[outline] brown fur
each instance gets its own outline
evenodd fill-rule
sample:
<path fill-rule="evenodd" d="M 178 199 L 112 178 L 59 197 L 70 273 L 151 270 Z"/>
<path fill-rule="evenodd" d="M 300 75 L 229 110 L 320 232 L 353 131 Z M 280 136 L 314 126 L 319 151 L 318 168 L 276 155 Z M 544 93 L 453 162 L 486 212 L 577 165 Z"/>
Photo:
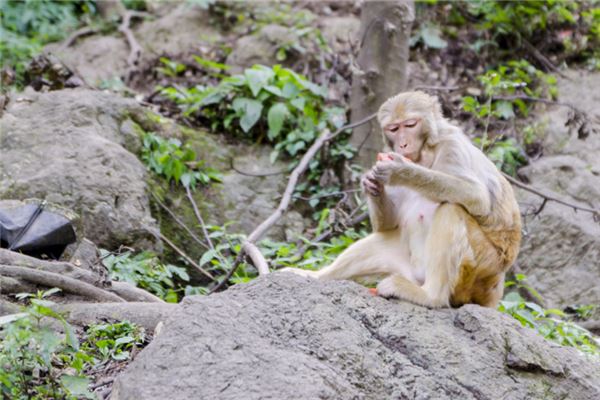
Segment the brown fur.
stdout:
<path fill-rule="evenodd" d="M 521 238 L 520 214 L 511 186 L 495 167 L 464 135 L 458 128 L 444 119 L 437 99 L 421 92 L 401 93 L 381 105 L 378 117 L 381 126 L 397 127 L 412 117 L 422 121 L 420 127 L 389 128 L 387 133 L 392 138 L 401 138 L 391 142 L 392 147 L 410 139 L 418 153 L 414 163 L 402 162 L 402 154 L 388 153 L 396 156 L 382 158 L 367 175 L 368 201 L 374 233 L 350 246 L 333 264 L 317 272 L 289 269 L 294 272 L 322 279 L 355 279 L 373 276 L 388 276 L 378 284 L 378 294 L 387 297 L 397 297 L 430 307 L 458 306 L 469 303 L 495 308 L 502 296 L 505 274 L 517 257 Z M 416 213 L 426 212 L 434 207 L 430 226 L 412 222 Z M 380 193 L 373 182 L 385 185 Z M 424 283 L 419 276 L 422 272 L 425 276 Z"/>

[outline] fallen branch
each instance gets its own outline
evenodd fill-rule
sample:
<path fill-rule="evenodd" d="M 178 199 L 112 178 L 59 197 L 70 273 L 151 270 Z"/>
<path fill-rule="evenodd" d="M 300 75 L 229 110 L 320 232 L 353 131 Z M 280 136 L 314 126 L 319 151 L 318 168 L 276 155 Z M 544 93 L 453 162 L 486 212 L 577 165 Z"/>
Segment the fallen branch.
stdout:
<path fill-rule="evenodd" d="M 163 241 L 195 268 L 201 273 L 212 280 L 217 281 L 215 277 L 195 262 L 184 252 L 158 230 L 154 230 L 147 227 L 148 232 L 155 234 Z"/>
<path fill-rule="evenodd" d="M 93 28 L 88 26 L 75 30 L 73 33 L 72 32 L 69 36 L 63 43 L 60 47 L 60 50 L 64 50 L 71 46 L 77 39 L 83 36 L 94 34 L 98 32 L 98 29 Z"/>
<path fill-rule="evenodd" d="M 199 211 L 196 203 L 193 197 L 189 186 L 185 186 L 186 192 L 188 199 L 192 205 L 195 215 L 201 226 L 203 233 L 208 244 L 210 249 L 214 251 L 214 246 L 211 240 L 207 229 L 203 219 Z"/>
<path fill-rule="evenodd" d="M 237 169 L 235 165 L 234 164 L 234 157 L 230 158 L 230 168 L 236 172 L 237 173 L 241 175 L 253 177 L 265 177 L 279 175 L 283 174 L 287 171 L 283 170 L 271 172 L 253 173 L 246 172 L 238 169 Z"/>
<path fill-rule="evenodd" d="M 564 78 L 570 79 L 563 73 L 545 56 L 533 45 L 527 40 L 523 39 L 523 42 L 528 51 L 530 51 L 535 58 L 544 66 L 549 70 L 554 72 Z"/>
<path fill-rule="evenodd" d="M 376 117 L 376 112 L 356 122 L 341 127 L 332 134 L 326 129 L 311 146 L 303 156 L 298 164 L 291 173 L 284 193 L 276 210 L 270 216 L 251 232 L 247 239 L 243 242 L 242 247 L 231 268 L 223 280 L 210 290 L 209 295 L 220 289 L 232 276 L 242 260 L 246 249 L 251 249 L 256 248 L 255 244 L 273 225 L 277 223 L 287 210 L 289 206 L 294 191 L 299 179 L 306 170 L 309 164 L 312 159 L 325 143 L 334 139 L 345 131 L 367 123 Z M 253 254 L 258 258 L 262 268 L 264 268 L 263 261 L 266 262 L 259 250 L 260 257 L 254 252 Z"/>
<path fill-rule="evenodd" d="M 259 275 L 265 275 L 269 273 L 269 267 L 267 262 L 265 258 L 262 254 L 257 246 L 251 242 L 245 241 L 242 245 L 243 251 L 249 256 L 252 261 L 253 265 L 255 266 L 259 273 Z"/>
<path fill-rule="evenodd" d="M 127 59 L 128 67 L 126 78 L 127 81 L 131 78 L 131 74 L 137 69 L 139 59 L 142 52 L 142 48 L 137 40 L 130 27 L 133 18 L 143 18 L 149 14 L 137 11 L 129 10 L 123 14 L 121 23 L 118 29 L 125 36 L 129 46 L 130 52 Z"/>
<path fill-rule="evenodd" d="M 591 213 L 596 221 L 600 219 L 600 211 L 594 208 L 580 206 L 560 199 L 552 195 L 545 193 L 528 185 L 524 183 L 519 181 L 506 173 L 502 173 L 505 178 L 512 184 L 522 189 L 539 196 L 544 199 L 544 203 L 539 208 L 536 212 L 536 214 L 539 214 L 545 205 L 546 202 L 550 201 L 558 203 L 569 207 L 576 211 L 578 210 Z"/>
<path fill-rule="evenodd" d="M 165 303 L 165 301 L 149 292 L 145 290 L 132 285 L 132 284 L 125 282 L 115 281 L 111 281 L 111 287 L 106 289 L 116 294 L 120 297 L 130 302 L 140 302 L 161 303 Z"/>
<path fill-rule="evenodd" d="M 101 302 L 125 302 L 125 300 L 115 294 L 87 283 L 62 275 L 56 273 L 37 270 L 30 268 L 5 265 L 0 265 L 0 275 L 16 278 L 37 284 L 49 287 L 56 287 L 61 289 L 65 292 L 83 296 L 87 298 Z"/>

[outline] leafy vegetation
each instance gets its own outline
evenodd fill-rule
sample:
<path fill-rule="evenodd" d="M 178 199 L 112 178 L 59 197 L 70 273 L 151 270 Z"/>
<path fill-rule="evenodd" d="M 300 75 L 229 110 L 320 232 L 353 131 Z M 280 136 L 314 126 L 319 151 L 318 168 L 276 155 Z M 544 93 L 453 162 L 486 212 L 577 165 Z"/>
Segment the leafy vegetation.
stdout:
<path fill-rule="evenodd" d="M 535 141 L 531 134 L 531 127 L 522 129 L 530 129 L 524 134 L 516 137 L 523 138 L 523 142 L 518 142 L 515 137 L 497 137 L 492 140 L 487 139 L 490 126 L 502 120 L 513 120 L 519 117 L 527 117 L 536 99 L 554 99 L 557 95 L 556 78 L 537 69 L 524 59 L 517 61 L 510 61 L 477 77 L 482 87 L 482 96 L 466 96 L 462 98 L 462 106 L 463 110 L 474 116 L 483 130 L 482 136 L 475 139 L 475 143 L 479 145 L 496 164 L 500 168 L 505 172 L 511 175 L 515 175 L 518 168 L 526 163 L 527 159 L 524 148 Z"/>
<path fill-rule="evenodd" d="M 155 254 L 147 251 L 136 254 L 135 255 L 128 251 L 121 254 L 114 254 L 105 250 L 101 250 L 101 254 L 104 265 L 108 268 L 111 279 L 119 281 L 127 282 L 150 292 L 168 302 L 174 303 L 178 302 L 182 284 L 189 282 L 189 277 L 185 268 L 176 266 L 169 264 L 163 264 Z"/>
<path fill-rule="evenodd" d="M 91 18 L 96 12 L 95 2 L 91 0 L 67 1 L 35 0 L 8 0 L 0 2 L 0 35 L 2 39 L 0 43 L 0 58 L 3 62 L 3 68 L 11 68 L 15 74 L 15 83 L 20 86 L 23 81 L 23 75 L 27 62 L 41 50 L 43 45 L 60 40 L 66 36 L 68 32 L 78 27 L 82 21 Z"/>
<path fill-rule="evenodd" d="M 259 65 L 245 70 L 243 74 L 222 78 L 216 86 L 198 86 L 188 89 L 171 87 L 162 89 L 163 94 L 181 106 L 185 116 L 195 116 L 201 123 L 208 124 L 213 131 L 226 131 L 236 136 L 260 142 L 267 142 L 275 145 L 271 156 L 272 162 L 282 155 L 295 157 L 308 147 L 324 129 L 333 130 L 343 125 L 345 118 L 345 110 L 337 107 L 325 107 L 326 90 L 293 71 L 276 64 L 271 68 Z M 338 140 L 332 145 L 328 157 L 324 156 L 311 163 L 308 182 L 317 182 L 324 170 L 352 157 L 354 152 L 351 146 L 345 140 Z M 300 191 L 305 190 L 312 194 L 323 194 L 322 190 L 317 186 L 299 186 Z M 213 63 L 212 67 L 224 70 L 225 66 Z M 340 187 L 331 187 L 329 191 L 337 191 Z M 319 204 L 318 198 L 312 205 Z"/>
<path fill-rule="evenodd" d="M 91 380 L 87 375 L 92 367 L 110 356 L 117 360 L 126 360 L 129 356 L 128 350 L 135 346 L 141 346 L 144 340 L 143 331 L 134 325 L 127 322 L 90 326 L 84 334 L 88 336 L 80 343 L 72 326 L 58 313 L 53 310 L 55 303 L 47 299 L 60 289 L 51 289 L 44 292 L 17 295 L 21 299 L 27 299 L 30 303 L 19 313 L 0 317 L 0 328 L 3 339 L 0 343 L 0 389 L 1 397 L 18 400 L 33 399 L 68 399 L 95 398 L 88 388 Z M 48 325 L 48 320 L 60 323 L 64 331 L 64 336 L 56 332 Z"/>
<path fill-rule="evenodd" d="M 166 139 L 152 133 L 144 133 L 143 140 L 142 159 L 151 171 L 166 178 L 169 183 L 171 181 L 193 188 L 199 183 L 207 185 L 213 181 L 217 182 L 221 182 L 221 174 L 216 170 L 212 168 L 204 166 L 202 161 L 198 161 L 196 153 L 191 147 L 175 138 Z"/>
<path fill-rule="evenodd" d="M 593 336 L 590 332 L 567 319 L 567 314 L 561 310 L 555 309 L 545 309 L 535 302 L 525 300 L 517 291 L 508 292 L 501 302 L 498 309 L 516 319 L 524 326 L 534 329 L 545 338 L 562 345 L 574 347 L 585 353 L 600 357 L 600 340 Z M 527 284 L 525 275 L 517 274 L 515 280 L 506 282 L 506 287 L 513 287 L 526 290 L 531 297 L 541 300 L 541 296 L 532 287 Z M 582 307 L 580 313 L 590 312 L 591 307 Z"/>

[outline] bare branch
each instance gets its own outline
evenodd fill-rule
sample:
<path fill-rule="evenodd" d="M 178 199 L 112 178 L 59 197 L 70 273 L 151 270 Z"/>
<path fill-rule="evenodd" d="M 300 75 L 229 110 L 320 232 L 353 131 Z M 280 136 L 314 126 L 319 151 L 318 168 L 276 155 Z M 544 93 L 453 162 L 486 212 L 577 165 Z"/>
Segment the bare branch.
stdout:
<path fill-rule="evenodd" d="M 0 265 L 0 274 L 6 276 L 17 278 L 37 284 L 49 287 L 57 287 L 66 292 L 79 295 L 101 302 L 125 302 L 125 300 L 115 294 L 87 283 L 62 275 L 56 273 L 37 270 L 30 268 L 4 265 Z"/>
<path fill-rule="evenodd" d="M 160 200 L 156 194 L 152 192 L 152 195 L 157 204 L 162 208 L 172 217 L 175 222 L 179 225 L 199 244 L 206 249 L 210 248 L 180 219 L 177 216 L 174 212 L 163 203 Z"/>
<path fill-rule="evenodd" d="M 311 146 L 303 156 L 298 164 L 291 173 L 285 190 L 278 207 L 270 216 L 251 232 L 246 241 L 242 244 L 242 248 L 235 260 L 231 269 L 221 282 L 214 287 L 209 293 L 210 294 L 220 289 L 231 277 L 243 259 L 246 247 L 252 249 L 252 245 L 262 238 L 265 233 L 284 215 L 288 208 L 298 181 L 307 168 L 312 159 L 325 143 L 334 139 L 345 131 L 367 123 L 376 117 L 376 113 L 374 113 L 356 122 L 341 127 L 331 134 L 326 129 Z M 245 243 L 251 243 L 250 247 Z M 263 256 L 260 262 L 265 259 Z"/>
<path fill-rule="evenodd" d="M 506 173 L 502 173 L 505 178 L 512 184 L 524 190 L 542 197 L 545 200 L 535 213 L 538 214 L 542 211 L 547 201 L 555 202 L 572 208 L 576 211 L 578 210 L 591 213 L 594 217 L 596 219 L 600 218 L 600 211 L 594 208 L 587 207 L 581 206 L 562 200 L 555 196 L 541 191 L 530 186 L 524 183 L 519 181 Z"/>
<path fill-rule="evenodd" d="M 98 32 L 98 29 L 97 29 L 87 26 L 77 29 L 77 30 L 70 34 L 68 38 L 64 41 L 60 48 L 60 50 L 65 50 L 73 44 L 80 37 L 89 35 L 94 34 Z"/>
<path fill-rule="evenodd" d="M 262 254 L 257 246 L 251 242 L 245 241 L 242 245 L 243 251 L 249 256 L 260 275 L 265 275 L 269 273 L 269 267 L 267 262 L 265 258 Z"/>
<path fill-rule="evenodd" d="M 158 230 L 151 229 L 147 227 L 146 230 L 151 233 L 156 235 L 176 252 L 201 273 L 212 280 L 216 281 L 215 277 L 195 262 L 182 250 L 178 247 Z"/>
<path fill-rule="evenodd" d="M 207 230 L 206 226 L 202 217 L 199 211 L 196 203 L 191 193 L 190 187 L 186 186 L 185 187 L 186 193 L 189 200 L 192 205 L 195 214 L 201 226 L 203 233 L 208 244 L 211 250 L 214 250 L 214 246 L 211 240 Z"/>
<path fill-rule="evenodd" d="M 129 80 L 133 71 L 137 70 L 139 59 L 142 53 L 142 48 L 137 40 L 130 27 L 133 18 L 142 18 L 150 14 L 137 11 L 129 10 L 123 14 L 121 23 L 118 29 L 126 37 L 130 50 L 127 60 L 128 66 L 128 71 L 126 76 L 126 80 Z"/>

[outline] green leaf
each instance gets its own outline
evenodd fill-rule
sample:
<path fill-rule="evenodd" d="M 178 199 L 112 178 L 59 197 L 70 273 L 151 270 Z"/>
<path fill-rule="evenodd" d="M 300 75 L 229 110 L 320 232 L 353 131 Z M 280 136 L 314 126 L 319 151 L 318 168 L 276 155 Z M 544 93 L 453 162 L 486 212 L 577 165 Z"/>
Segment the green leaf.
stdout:
<path fill-rule="evenodd" d="M 215 258 L 217 253 L 216 250 L 212 249 L 210 249 L 203 254 L 199 262 L 199 266 L 202 266 L 211 260 Z"/>
<path fill-rule="evenodd" d="M 0 326 L 11 323 L 17 320 L 22 319 L 28 316 L 30 314 L 24 313 L 15 313 L 17 314 L 12 314 L 1 316 L 0 317 Z"/>
<path fill-rule="evenodd" d="M 286 82 L 283 87 L 282 90 L 282 96 L 286 98 L 291 99 L 296 97 L 300 90 L 299 89 L 294 83 L 290 82 Z"/>
<path fill-rule="evenodd" d="M 193 57 L 196 62 L 201 65 L 205 67 L 213 68 L 214 69 L 224 71 L 229 70 L 231 67 L 227 65 L 220 63 L 208 60 L 205 59 L 195 55 Z"/>
<path fill-rule="evenodd" d="M 248 132 L 256 123 L 260 118 L 263 106 L 260 102 L 252 99 L 244 98 L 237 98 L 232 102 L 232 107 L 238 112 L 242 113 L 240 120 L 240 126 L 244 132 Z"/>
<path fill-rule="evenodd" d="M 298 98 L 291 100 L 290 103 L 292 105 L 300 111 L 303 113 L 306 102 L 306 98 L 302 97 L 298 97 Z"/>
<path fill-rule="evenodd" d="M 425 25 L 421 30 L 420 34 L 423 41 L 426 46 L 430 48 L 439 49 L 447 47 L 447 42 L 441 38 L 441 32 L 439 27 L 431 25 Z"/>
<path fill-rule="evenodd" d="M 63 386 L 68 390 L 70 394 L 76 397 L 83 397 L 89 399 L 95 399 L 95 396 L 90 392 L 88 388 L 90 381 L 88 377 L 82 376 L 77 376 L 63 375 L 60 379 Z"/>
<path fill-rule="evenodd" d="M 267 85 L 270 79 L 274 77 L 273 71 L 267 68 L 260 66 L 256 66 L 251 69 L 246 69 L 244 72 L 245 77 L 246 75 L 247 83 L 252 93 L 256 98 L 261 89 Z"/>
<path fill-rule="evenodd" d="M 499 116 L 504 119 L 510 119 L 515 117 L 512 104 L 511 102 L 502 100 L 504 101 L 498 101 L 494 103 L 495 110 L 498 116 Z"/>
<path fill-rule="evenodd" d="M 276 103 L 269 109 L 268 114 L 268 122 L 269 130 L 268 135 L 271 140 L 278 136 L 283 126 L 285 120 L 289 113 L 287 106 L 283 103 Z"/>

